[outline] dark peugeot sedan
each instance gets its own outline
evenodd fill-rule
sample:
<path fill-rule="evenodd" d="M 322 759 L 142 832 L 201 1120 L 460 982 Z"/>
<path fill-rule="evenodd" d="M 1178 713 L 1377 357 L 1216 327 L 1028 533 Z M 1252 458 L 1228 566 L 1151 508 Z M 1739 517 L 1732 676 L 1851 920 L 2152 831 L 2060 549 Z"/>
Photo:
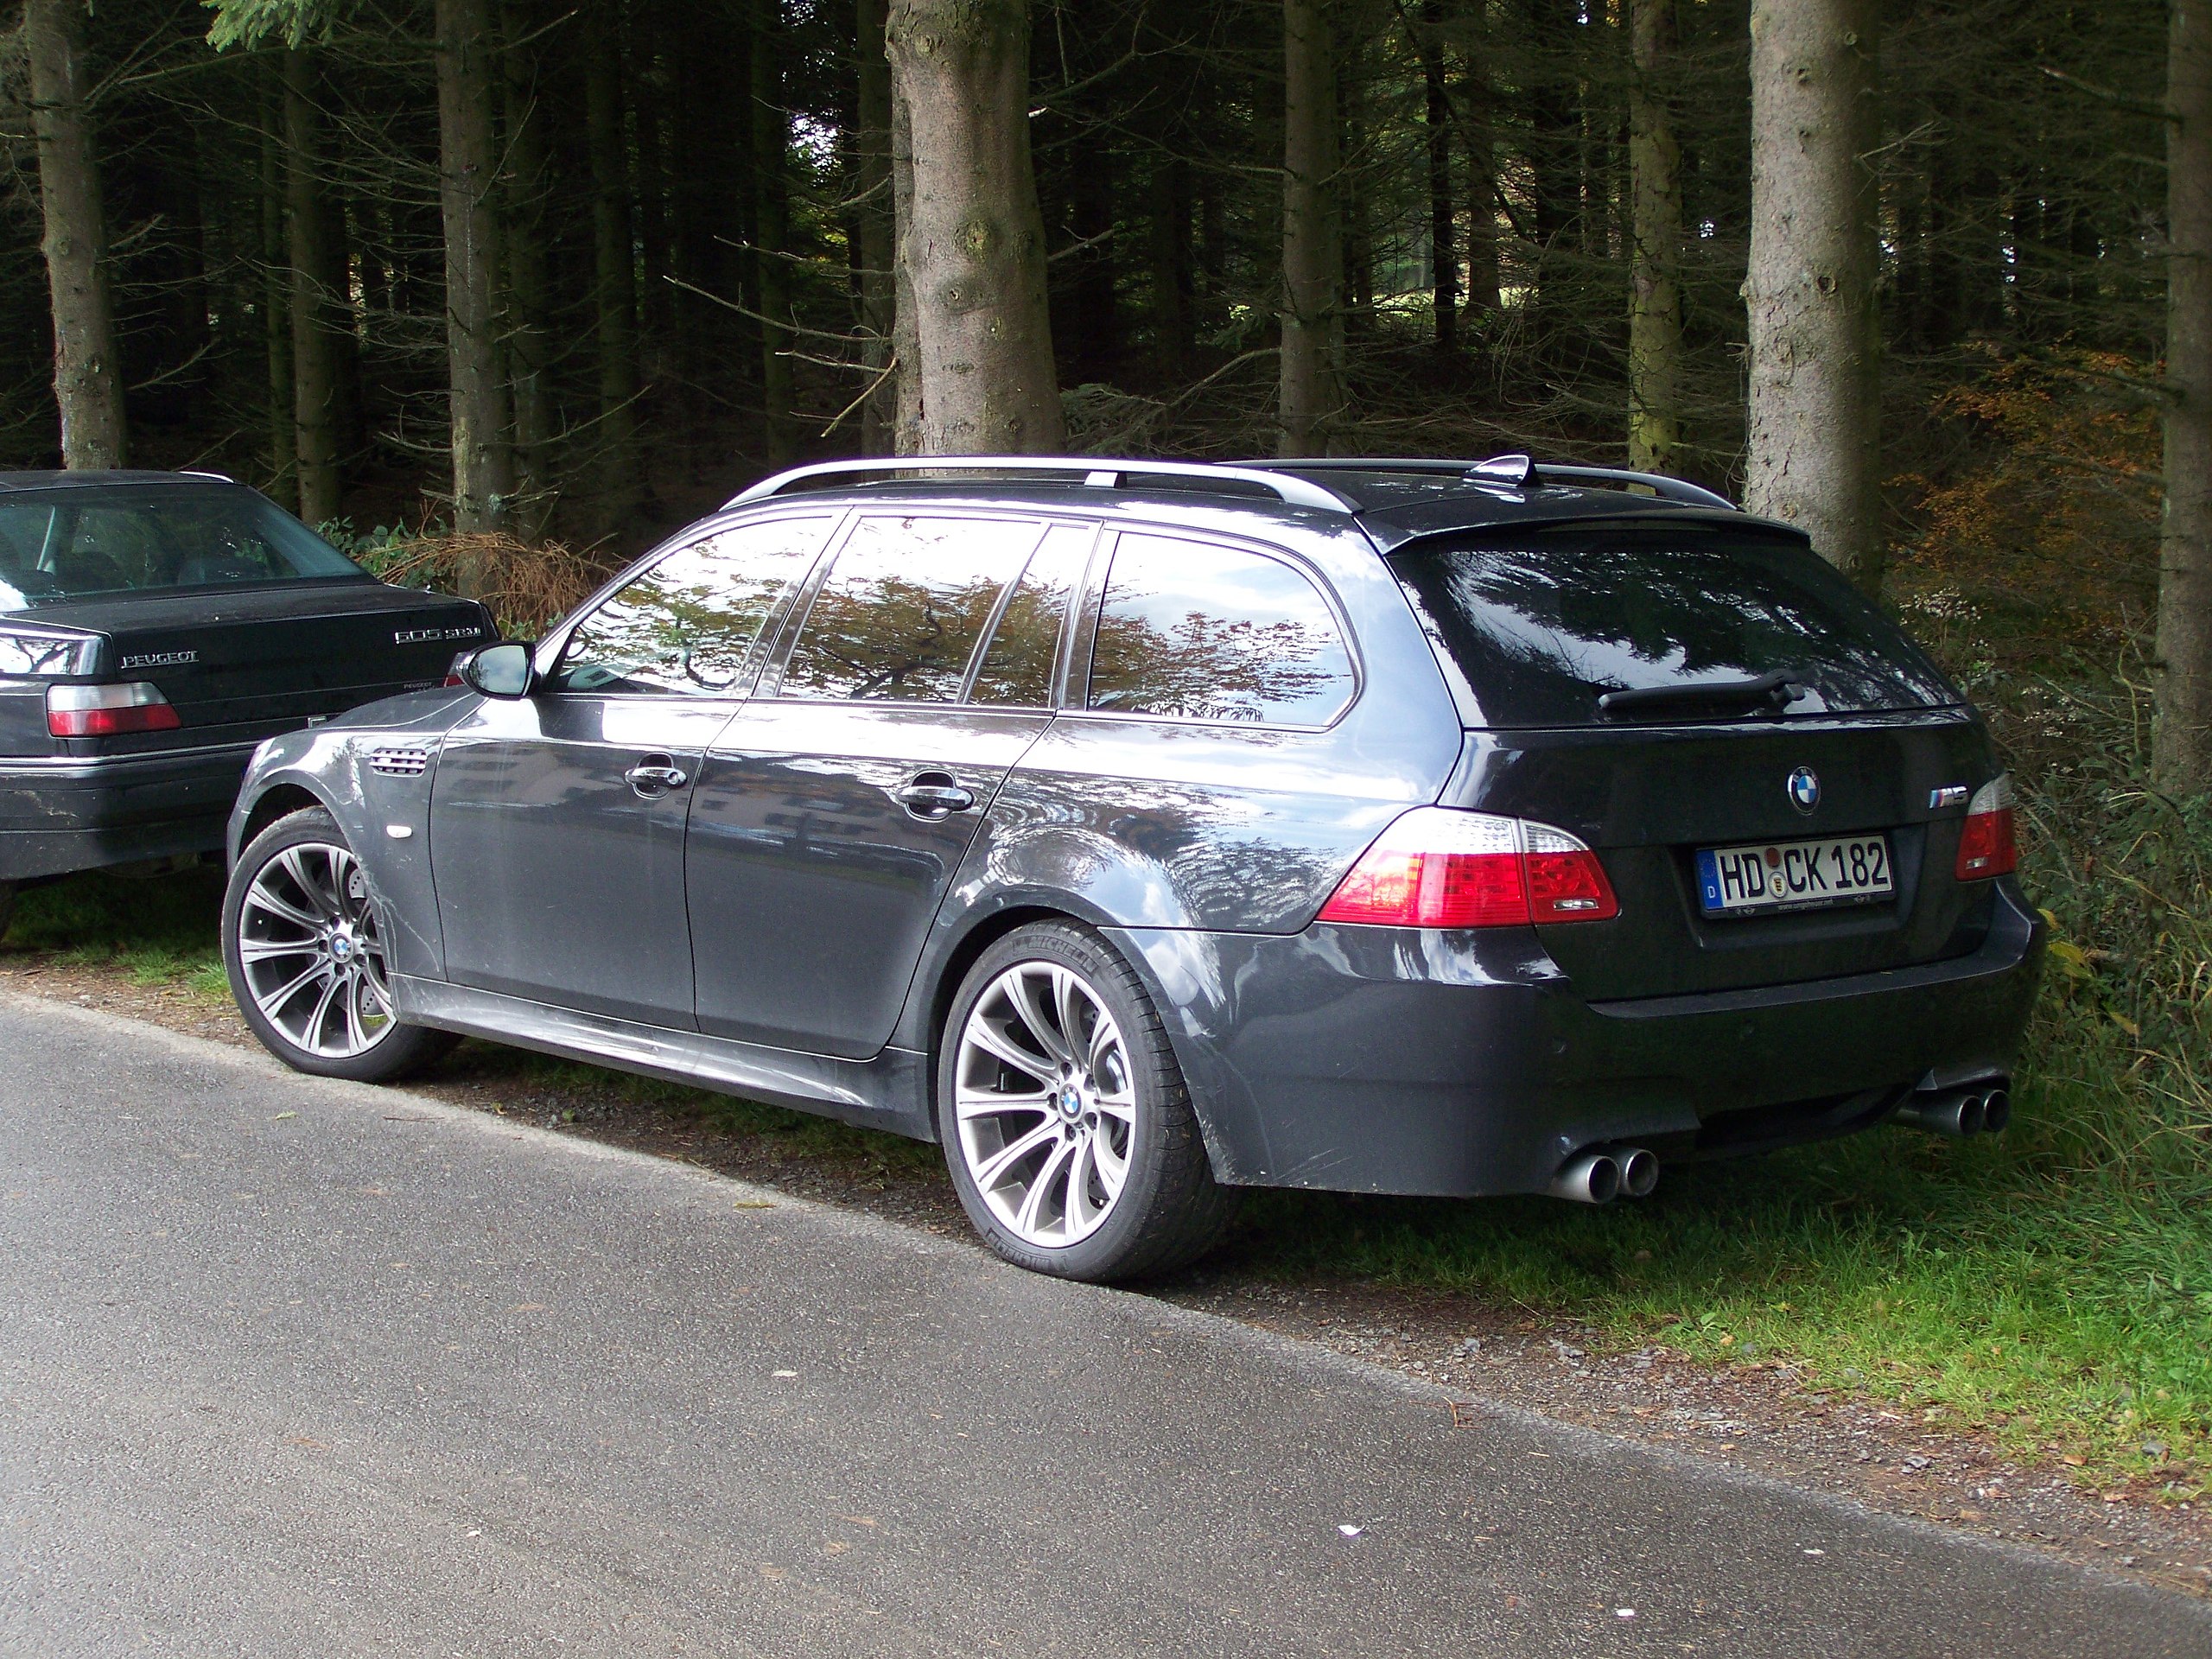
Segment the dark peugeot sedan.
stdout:
<path fill-rule="evenodd" d="M 456 650 L 497 637 L 480 606 L 382 584 L 257 493 L 210 474 L 86 473 L 0 474 L 0 931 L 16 884 L 67 872 L 222 849 L 224 828 L 248 759 L 260 740 L 399 691 L 441 683 Z"/>
<path fill-rule="evenodd" d="M 464 665 L 465 688 L 418 692 L 264 744 L 233 816 L 225 948 L 241 1009 L 270 1049 L 301 1070 L 370 1080 L 399 1075 L 464 1032 L 786 1103 L 941 1142 L 966 1209 L 993 1248 L 1032 1268 L 1090 1279 L 1157 1272 L 1208 1247 L 1243 1185 L 1445 1196 L 1550 1192 L 1586 1202 L 1648 1194 L 1663 1162 L 1743 1153 L 1901 1122 L 1957 1135 L 1998 1128 L 2038 963 L 2037 923 L 2016 886 L 2010 799 L 1981 721 L 1929 660 L 1792 531 L 1677 481 L 1536 467 L 1510 456 L 1486 463 L 932 462 L 925 477 L 846 463 L 769 480 L 646 556 L 535 646 L 490 645 Z"/>

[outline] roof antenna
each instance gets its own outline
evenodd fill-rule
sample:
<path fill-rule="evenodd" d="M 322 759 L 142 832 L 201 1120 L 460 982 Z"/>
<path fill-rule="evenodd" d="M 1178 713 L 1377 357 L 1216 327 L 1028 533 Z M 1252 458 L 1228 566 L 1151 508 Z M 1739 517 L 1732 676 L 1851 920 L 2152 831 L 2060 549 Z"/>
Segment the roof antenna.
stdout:
<path fill-rule="evenodd" d="M 1532 458 L 1527 454 L 1511 453 L 1495 456 L 1471 465 L 1465 476 L 1465 481 L 1503 485 L 1516 488 L 1526 487 L 1535 470 Z"/>

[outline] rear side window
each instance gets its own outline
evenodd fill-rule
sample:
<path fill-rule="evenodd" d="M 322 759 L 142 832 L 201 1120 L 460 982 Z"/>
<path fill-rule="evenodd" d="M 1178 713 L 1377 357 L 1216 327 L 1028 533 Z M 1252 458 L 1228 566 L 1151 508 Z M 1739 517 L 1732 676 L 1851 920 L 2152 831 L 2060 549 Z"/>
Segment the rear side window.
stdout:
<path fill-rule="evenodd" d="M 804 575 L 835 518 L 827 515 L 773 519 L 727 530 L 665 556 L 604 601 L 571 632 L 552 677 L 556 690 L 579 692 L 715 696 L 741 692 L 751 651 L 788 588 Z"/>
<path fill-rule="evenodd" d="M 827 700 L 956 702 L 960 698 L 970 658 L 1008 583 L 1014 580 L 1041 531 L 1039 524 L 1023 520 L 887 516 L 862 518 L 838 554 L 809 612 L 783 673 L 780 696 Z"/>
<path fill-rule="evenodd" d="M 1605 691 L 1732 683 L 1779 671 L 1809 690 L 1788 707 L 1788 715 L 1915 709 L 1959 701 L 1940 671 L 1891 622 L 1800 541 L 1719 527 L 1574 526 L 1489 546 L 1438 541 L 1400 551 L 1389 561 L 1465 707 L 1492 728 L 1610 724 L 1597 701 Z M 1675 705 L 1665 718 L 1742 718 Z"/>
<path fill-rule="evenodd" d="M 1357 684 L 1351 654 L 1335 614 L 1309 578 L 1289 564 L 1259 553 L 1177 537 L 1124 534 L 1117 543 L 1100 613 L 1090 677 L 1088 706 L 1093 710 L 1198 720 L 1319 726 L 1330 722 L 1351 701 Z"/>
<path fill-rule="evenodd" d="M 1096 534 L 1092 526 L 1056 525 L 1046 534 L 1006 603 L 981 660 L 970 694 L 970 702 L 981 705 L 1042 708 L 1051 704 L 1060 638 L 1072 594 L 1081 582 Z"/>

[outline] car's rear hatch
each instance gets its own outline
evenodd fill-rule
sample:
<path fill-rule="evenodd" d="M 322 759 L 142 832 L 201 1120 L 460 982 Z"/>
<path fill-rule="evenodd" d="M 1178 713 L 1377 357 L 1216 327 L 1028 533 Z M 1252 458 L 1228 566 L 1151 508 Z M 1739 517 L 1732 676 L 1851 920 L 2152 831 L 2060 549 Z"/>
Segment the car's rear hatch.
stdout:
<path fill-rule="evenodd" d="M 41 606 L 36 620 L 101 633 L 100 679 L 150 682 L 178 712 L 181 730 L 98 739 L 91 753 L 118 753 L 253 739 L 442 679 L 456 652 L 493 636 L 487 619 L 476 603 L 354 578 L 109 597 Z"/>
<path fill-rule="evenodd" d="M 1444 803 L 1555 824 L 1597 849 L 1620 903 L 1618 918 L 1541 927 L 1542 944 L 1582 994 L 1596 1001 L 1722 990 L 1875 971 L 1966 953 L 1979 942 L 1986 885 L 1955 881 L 1952 866 L 1967 794 L 1993 772 L 1985 731 L 1941 672 L 1880 613 L 1780 527 L 1686 514 L 1680 519 L 1573 524 L 1421 538 L 1389 558 L 1430 638 L 1468 726 L 1465 752 Z M 1797 866 L 1817 843 L 1828 875 L 1801 894 L 1761 890 L 1758 907 L 1715 912 L 1700 853 L 1727 853 L 1779 874 Z M 1887 891 L 1852 891 L 1851 859 L 1863 878 L 1878 860 Z M 1747 902 L 1735 882 L 1723 902 Z"/>

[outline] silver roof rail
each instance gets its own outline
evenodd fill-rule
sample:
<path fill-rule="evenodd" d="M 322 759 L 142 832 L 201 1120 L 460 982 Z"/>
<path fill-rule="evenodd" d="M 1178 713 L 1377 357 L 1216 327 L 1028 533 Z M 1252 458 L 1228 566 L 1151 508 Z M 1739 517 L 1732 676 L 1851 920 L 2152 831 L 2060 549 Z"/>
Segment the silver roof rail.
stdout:
<path fill-rule="evenodd" d="M 1741 508 L 1719 493 L 1684 480 L 1625 469 L 1537 461 L 1524 453 L 1508 453 L 1475 462 L 1440 459 L 1329 457 L 1286 462 L 1303 469 L 1361 470 L 1459 476 L 1466 482 L 1521 488 L 1535 482 L 1578 480 L 1642 486 L 1661 498 L 1688 505 L 1738 512 Z"/>
<path fill-rule="evenodd" d="M 1011 457 L 906 455 L 818 463 L 791 469 L 753 484 L 724 505 L 729 509 L 775 497 L 802 483 L 838 476 L 907 473 L 925 474 L 966 472 L 982 474 L 1055 473 L 1080 474 L 1084 486 L 1105 489 L 1122 488 L 1127 480 L 1160 477 L 1243 483 L 1266 488 L 1285 505 L 1343 514 L 1356 511 L 1353 504 L 1335 492 L 1306 479 L 1260 468 L 1198 462 L 1160 461 L 1085 457 Z"/>

